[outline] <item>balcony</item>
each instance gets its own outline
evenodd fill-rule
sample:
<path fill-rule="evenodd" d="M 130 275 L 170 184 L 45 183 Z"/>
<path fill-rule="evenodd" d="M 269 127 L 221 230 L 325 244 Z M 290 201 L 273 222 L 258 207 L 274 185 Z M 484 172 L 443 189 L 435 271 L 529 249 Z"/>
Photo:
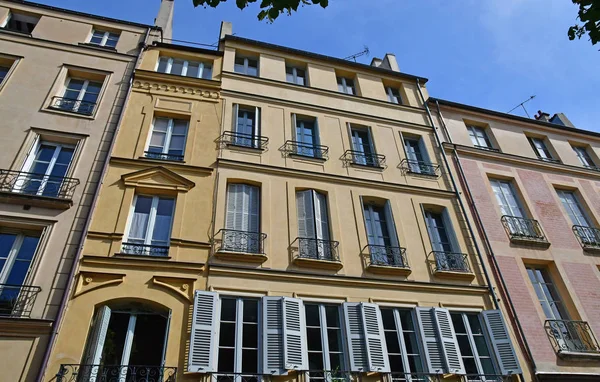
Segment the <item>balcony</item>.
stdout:
<path fill-rule="evenodd" d="M 88 116 L 94 115 L 93 114 L 96 106 L 96 102 L 90 102 L 69 98 L 57 97 L 53 97 L 52 101 L 49 107 L 51 109 Z"/>
<path fill-rule="evenodd" d="M 577 225 L 573 225 L 572 229 L 579 242 L 583 249 L 592 252 L 600 252 L 600 229 Z"/>
<path fill-rule="evenodd" d="M 169 252 L 169 246 L 148 245 L 136 243 L 126 243 L 122 243 L 121 254 L 140 256 L 155 257 L 168 258 Z"/>
<path fill-rule="evenodd" d="M 329 147 L 321 145 L 316 145 L 297 141 L 287 140 L 281 150 L 291 156 L 296 156 L 316 159 L 324 161 L 328 159 Z"/>
<path fill-rule="evenodd" d="M 0 284 L 0 317 L 30 318 L 33 307 L 38 294 L 41 290 L 41 288 L 37 286 Z"/>
<path fill-rule="evenodd" d="M 77 382 L 84 381 L 107 382 L 118 382 L 122 381 L 135 382 L 176 382 L 177 367 L 168 367 L 149 365 L 140 366 L 134 365 L 90 365 L 68 364 L 62 364 L 56 376 L 55 382 Z"/>
<path fill-rule="evenodd" d="M 399 167 L 404 173 L 414 175 L 430 177 L 436 177 L 436 178 L 440 176 L 440 166 L 432 163 L 407 159 L 403 159 L 400 164 Z"/>
<path fill-rule="evenodd" d="M 511 242 L 518 244 L 532 244 L 544 246 L 549 246 L 549 243 L 546 238 L 538 221 L 533 219 L 505 215 L 501 217 L 501 221 L 509 237 Z"/>
<path fill-rule="evenodd" d="M 463 253 L 457 253 L 441 251 L 433 251 L 429 254 L 433 257 L 433 273 L 437 276 L 456 278 L 472 279 L 474 276 L 470 268 L 468 260 L 468 255 Z"/>
<path fill-rule="evenodd" d="M 406 249 L 401 247 L 397 247 L 381 245 L 368 245 L 363 248 L 362 253 L 369 253 L 369 261 L 367 268 L 370 272 L 377 273 L 399 275 L 407 275 L 411 273 L 406 256 Z"/>
<path fill-rule="evenodd" d="M 310 238 L 302 238 L 298 237 L 291 244 L 292 251 L 295 252 L 294 262 L 298 265 L 322 269 L 340 270 L 343 266 L 339 258 L 338 251 L 339 242 L 335 241 L 325 240 Z"/>
<path fill-rule="evenodd" d="M 355 380 L 352 372 L 335 370 L 329 371 L 319 370 L 321 371 L 311 371 L 306 371 L 307 380 L 311 381 L 326 382 L 351 382 Z M 361 379 L 357 376 L 356 381 Z"/>
<path fill-rule="evenodd" d="M 474 145 L 475 148 L 482 150 L 498 153 L 500 152 L 500 150 L 496 148 L 488 146 Z"/>
<path fill-rule="evenodd" d="M 210 375 L 210 379 L 205 382 L 258 382 L 267 381 L 271 380 L 272 375 L 268 375 L 247 373 L 215 373 Z"/>
<path fill-rule="evenodd" d="M 269 141 L 267 137 L 259 136 L 255 135 L 229 131 L 225 131 L 219 139 L 220 144 L 225 147 L 230 146 L 252 149 L 264 151 L 267 147 Z"/>
<path fill-rule="evenodd" d="M 346 150 L 342 156 L 342 160 L 347 164 L 358 166 L 375 168 L 380 169 L 384 169 L 386 166 L 386 156 L 372 153 L 366 153 L 358 151 L 350 150 Z"/>
<path fill-rule="evenodd" d="M 547 320 L 545 323 L 545 329 L 556 353 L 560 356 L 567 357 L 571 356 L 580 357 L 587 357 L 600 358 L 600 348 L 596 339 L 588 323 L 583 321 L 557 320 Z"/>
<path fill-rule="evenodd" d="M 461 381 L 464 382 L 510 382 L 515 381 L 515 377 L 512 375 L 507 375 L 485 374 L 467 374 L 462 377 Z"/>
<path fill-rule="evenodd" d="M 170 161 L 179 161 L 179 162 L 183 161 L 184 157 L 183 155 L 179 155 L 166 153 L 153 152 L 149 151 L 145 151 L 144 156 L 149 159 L 165 160 Z"/>
<path fill-rule="evenodd" d="M 20 204 L 62 209 L 68 209 L 72 204 L 72 199 L 76 186 L 80 183 L 78 179 L 17 171 L 7 170 L 0 170 L 0 201 L 14 202 Z"/>
<path fill-rule="evenodd" d="M 392 382 L 441 382 L 443 375 L 438 374 L 416 373 L 396 373 L 392 372 L 390 376 Z"/>
<path fill-rule="evenodd" d="M 267 258 L 264 252 L 264 243 L 267 237 L 265 233 L 226 229 L 222 229 L 217 232 L 214 239 L 217 245 L 215 256 L 224 260 L 239 261 L 254 262 L 263 263 Z"/>

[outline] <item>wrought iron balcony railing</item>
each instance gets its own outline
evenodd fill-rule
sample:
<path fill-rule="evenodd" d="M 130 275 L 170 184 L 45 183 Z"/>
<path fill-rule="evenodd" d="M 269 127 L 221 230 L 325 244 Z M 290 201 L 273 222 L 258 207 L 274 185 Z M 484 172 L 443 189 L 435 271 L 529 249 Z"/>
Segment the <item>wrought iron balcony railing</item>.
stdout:
<path fill-rule="evenodd" d="M 509 382 L 514 380 L 513 376 L 508 375 L 486 374 L 467 374 L 462 376 L 461 380 L 464 382 Z"/>
<path fill-rule="evenodd" d="M 7 317 L 21 317 L 30 318 L 37 296 L 41 290 L 41 288 L 37 286 L 23 285 L 0 284 L 0 316 Z"/>
<path fill-rule="evenodd" d="M 350 382 L 354 380 L 352 372 L 348 371 L 330 370 L 332 371 L 316 370 L 306 371 L 307 379 L 311 381 L 336 382 Z"/>
<path fill-rule="evenodd" d="M 551 163 L 560 164 L 562 163 L 561 160 L 552 158 L 548 158 L 538 157 L 538 159 L 542 161 Z"/>
<path fill-rule="evenodd" d="M 177 367 L 167 367 L 151 365 L 145 365 L 141 366 L 135 365 L 91 365 L 69 364 L 62 364 L 56 376 L 56 382 L 87 382 L 91 381 L 98 382 L 176 382 Z"/>
<path fill-rule="evenodd" d="M 222 229 L 217 232 L 216 236 L 221 235 L 220 244 L 216 251 L 222 251 L 237 252 L 255 254 L 264 254 L 264 242 L 267 237 L 266 234 L 258 232 L 252 232 L 226 229 Z"/>
<path fill-rule="evenodd" d="M 548 243 L 542 230 L 541 226 L 537 220 L 505 215 L 501 217 L 501 221 L 509 237 L 513 241 L 522 241 L 529 242 Z"/>
<path fill-rule="evenodd" d="M 285 142 L 282 150 L 290 154 L 306 157 L 325 160 L 328 159 L 329 148 L 326 146 L 313 144 L 290 140 Z"/>
<path fill-rule="evenodd" d="M 167 257 L 169 253 L 169 246 L 148 245 L 136 243 L 126 242 L 122 244 L 121 253 L 130 255 L 147 256 Z"/>
<path fill-rule="evenodd" d="M 600 347 L 588 323 L 584 321 L 558 320 L 547 320 L 545 323 L 545 329 L 555 350 L 558 354 L 565 353 L 600 353 Z"/>
<path fill-rule="evenodd" d="M 472 273 L 468 262 L 468 258 L 467 254 L 460 253 L 456 253 L 440 251 L 432 251 L 431 254 L 433 254 L 435 261 L 435 267 L 434 272 L 453 272 Z"/>
<path fill-rule="evenodd" d="M 372 153 L 367 153 L 359 151 L 350 150 L 346 150 L 342 158 L 344 162 L 349 163 L 356 165 L 370 167 L 381 168 L 385 168 L 386 164 L 386 157 L 383 155 Z"/>
<path fill-rule="evenodd" d="M 396 373 L 392 372 L 390 376 L 392 382 L 441 382 L 441 375 L 437 374 L 417 373 Z"/>
<path fill-rule="evenodd" d="M 495 152 L 499 152 L 501 151 L 497 148 L 492 147 L 488 146 L 474 145 L 475 148 L 488 151 Z"/>
<path fill-rule="evenodd" d="M 96 106 L 96 102 L 91 102 L 80 100 L 68 98 L 60 97 L 53 97 L 52 102 L 50 108 L 84 115 L 89 116 L 93 114 Z"/>
<path fill-rule="evenodd" d="M 225 131 L 220 138 L 220 143 L 227 145 L 265 150 L 268 144 L 269 139 L 266 137 L 250 134 L 229 131 Z"/>
<path fill-rule="evenodd" d="M 417 161 L 418 160 L 403 159 L 400 164 L 400 169 L 407 173 L 426 176 L 437 177 L 440 175 L 440 166 L 429 162 Z"/>
<path fill-rule="evenodd" d="M 270 380 L 271 375 L 258 374 L 248 373 L 214 373 L 210 375 L 210 382 L 265 382 Z"/>
<path fill-rule="evenodd" d="M 68 200 L 72 199 L 76 186 L 80 183 L 78 179 L 54 176 L 17 171 L 7 170 L 0 170 L 0 192 L 10 192 L 34 196 L 49 197 Z"/>
<path fill-rule="evenodd" d="M 408 262 L 406 256 L 406 249 L 401 247 L 397 247 L 381 245 L 373 245 L 369 244 L 362 249 L 363 254 L 368 249 L 370 257 L 370 265 L 381 266 L 404 268 L 409 268 Z"/>
<path fill-rule="evenodd" d="M 151 159 L 165 160 L 176 161 L 183 161 L 184 157 L 183 155 L 171 154 L 167 153 L 163 153 L 147 151 L 145 153 L 145 157 Z"/>
<path fill-rule="evenodd" d="M 586 249 L 600 250 L 600 229 L 586 226 L 574 225 L 572 228 L 575 235 L 583 248 Z"/>
<path fill-rule="evenodd" d="M 337 249 L 339 245 L 339 242 L 335 241 L 307 238 L 303 238 L 297 237 L 292 244 L 297 243 L 298 251 L 297 258 L 302 259 L 331 261 L 336 262 L 340 261 Z"/>

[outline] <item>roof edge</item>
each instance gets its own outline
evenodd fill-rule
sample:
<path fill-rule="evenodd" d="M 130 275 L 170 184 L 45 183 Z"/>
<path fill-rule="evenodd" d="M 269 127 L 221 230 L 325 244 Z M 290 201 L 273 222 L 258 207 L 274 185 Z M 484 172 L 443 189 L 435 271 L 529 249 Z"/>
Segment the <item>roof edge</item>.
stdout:
<path fill-rule="evenodd" d="M 214 50 L 203 48 L 184 45 L 176 44 L 154 41 L 151 46 L 161 48 L 165 48 L 169 49 L 185 51 L 212 55 L 219 56 L 223 56 L 223 51 Z"/>

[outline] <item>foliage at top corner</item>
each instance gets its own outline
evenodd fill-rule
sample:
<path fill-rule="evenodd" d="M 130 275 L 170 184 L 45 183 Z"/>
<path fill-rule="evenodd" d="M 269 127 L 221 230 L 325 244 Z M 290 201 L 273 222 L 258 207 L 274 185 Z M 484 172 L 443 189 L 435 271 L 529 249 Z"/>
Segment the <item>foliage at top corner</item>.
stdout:
<path fill-rule="evenodd" d="M 570 27 L 568 31 L 568 36 L 570 40 L 574 40 L 576 38 L 580 39 L 587 34 L 592 44 L 594 45 L 600 41 L 600 0 L 572 0 L 573 3 L 579 6 L 578 14 L 578 18 L 581 23 Z"/>
<path fill-rule="evenodd" d="M 261 21 L 266 19 L 271 22 L 278 18 L 281 14 L 285 13 L 289 15 L 298 10 L 298 6 L 313 5 L 319 5 L 323 8 L 328 7 L 328 0 L 260 0 L 260 6 L 261 10 L 256 17 Z M 195 7 L 199 6 L 216 8 L 215 7 L 228 0 L 192 0 Z M 249 6 L 251 3 L 255 3 L 259 0 L 235 0 L 237 7 L 242 10 Z"/>

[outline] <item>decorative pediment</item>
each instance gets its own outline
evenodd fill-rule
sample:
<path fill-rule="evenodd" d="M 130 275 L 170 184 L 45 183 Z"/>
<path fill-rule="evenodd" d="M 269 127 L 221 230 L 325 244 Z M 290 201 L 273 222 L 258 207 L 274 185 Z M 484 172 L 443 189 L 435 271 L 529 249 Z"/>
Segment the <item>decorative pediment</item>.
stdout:
<path fill-rule="evenodd" d="M 195 183 L 180 175 L 168 169 L 160 166 L 150 168 L 126 174 L 121 177 L 125 186 L 130 187 L 155 189 L 182 192 L 186 192 L 195 186 Z"/>

